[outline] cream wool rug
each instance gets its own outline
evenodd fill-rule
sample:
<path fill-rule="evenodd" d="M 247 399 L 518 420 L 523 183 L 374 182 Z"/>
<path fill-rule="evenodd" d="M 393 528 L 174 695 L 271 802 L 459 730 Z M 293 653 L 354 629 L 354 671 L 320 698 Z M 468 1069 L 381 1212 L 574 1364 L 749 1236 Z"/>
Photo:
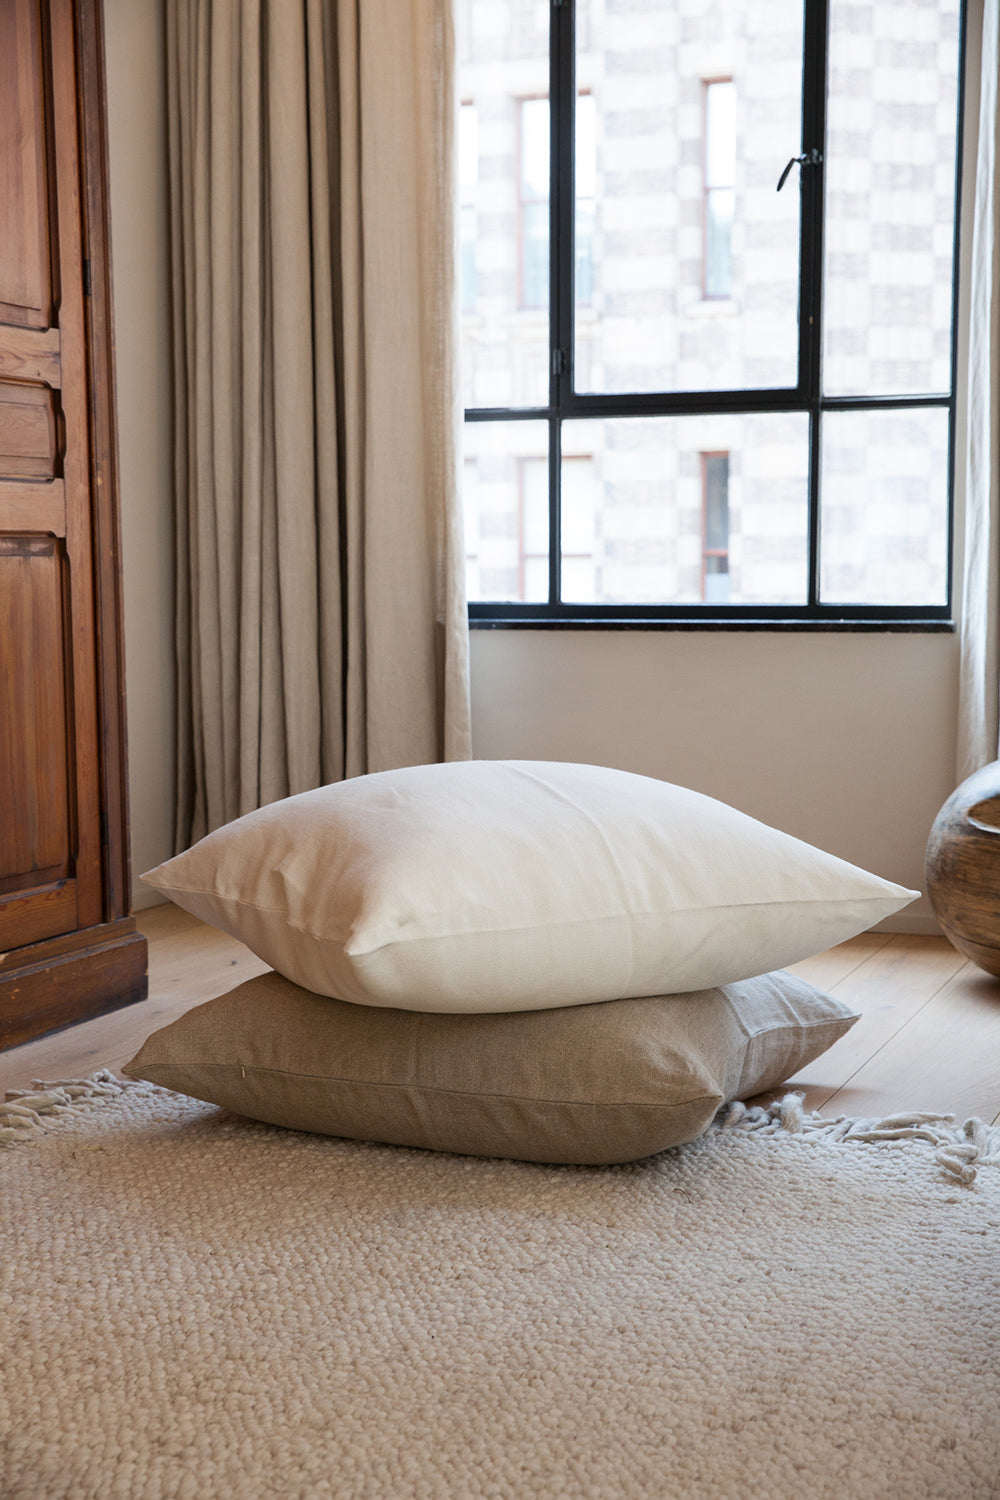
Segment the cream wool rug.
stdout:
<path fill-rule="evenodd" d="M 121 1085 L 106 1074 L 0 1105 L 2 1244 L 0 1267 L 0 1494 L 4 1500 L 370 1500 L 597 1497 L 651 1500 L 800 1496 L 813 1500 L 983 1500 L 1000 1495 L 1000 1304 L 997 1297 L 1000 1190 L 997 1132 L 920 1117 L 869 1128 L 803 1118 L 795 1100 L 768 1114 L 740 1110 L 696 1143 L 627 1167 L 571 1168 L 488 1161 L 308 1136 L 250 1123 L 144 1083 Z"/>

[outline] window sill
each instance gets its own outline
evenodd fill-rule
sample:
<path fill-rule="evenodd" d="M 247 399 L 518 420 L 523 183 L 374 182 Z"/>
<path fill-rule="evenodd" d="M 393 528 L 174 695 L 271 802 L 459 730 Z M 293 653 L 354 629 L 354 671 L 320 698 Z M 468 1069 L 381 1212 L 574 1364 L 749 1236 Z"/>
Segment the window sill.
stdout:
<path fill-rule="evenodd" d="M 953 634 L 957 626 L 952 619 L 878 618 L 755 618 L 682 617 L 660 618 L 527 617 L 512 615 L 500 617 L 475 616 L 469 619 L 469 630 L 486 630 L 636 631 L 739 632 L 754 631 L 814 633 L 918 633 Z"/>

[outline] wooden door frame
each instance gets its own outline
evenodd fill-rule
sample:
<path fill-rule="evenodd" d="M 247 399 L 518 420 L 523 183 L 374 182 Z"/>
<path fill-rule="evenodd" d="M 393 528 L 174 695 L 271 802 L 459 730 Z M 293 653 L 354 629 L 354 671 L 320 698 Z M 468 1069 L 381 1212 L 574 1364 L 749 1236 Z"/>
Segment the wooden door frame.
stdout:
<path fill-rule="evenodd" d="M 95 648 L 97 665 L 98 774 L 100 799 L 102 916 L 100 923 L 0 954 L 0 1050 L 144 998 L 147 992 L 147 949 L 131 912 L 119 479 L 115 427 L 114 348 L 110 243 L 107 119 L 102 0 L 72 0 L 77 81 L 89 439 Z"/>
<path fill-rule="evenodd" d="M 83 247 L 89 270 L 90 295 L 84 301 L 90 396 L 90 436 L 96 630 L 98 646 L 98 683 L 101 797 L 105 812 L 102 835 L 106 918 L 130 913 L 128 789 L 119 476 L 115 422 L 116 406 L 112 296 L 106 78 L 104 64 L 103 0 L 75 0 L 81 133 Z"/>

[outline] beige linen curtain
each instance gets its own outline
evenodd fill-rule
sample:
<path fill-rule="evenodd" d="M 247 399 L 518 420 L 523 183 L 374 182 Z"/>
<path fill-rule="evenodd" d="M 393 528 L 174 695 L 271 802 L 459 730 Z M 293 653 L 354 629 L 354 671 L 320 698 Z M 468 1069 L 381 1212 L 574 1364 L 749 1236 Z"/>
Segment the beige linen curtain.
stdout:
<path fill-rule="evenodd" d="M 345 776 L 469 755 L 468 650 L 458 489 L 460 421 L 454 209 L 454 42 L 449 0 L 166 0 L 175 365 L 179 709 L 178 848 L 259 805 Z"/>
<path fill-rule="evenodd" d="M 960 629 L 961 663 L 958 780 L 998 757 L 998 720 L 1000 716 L 1000 257 L 1000 185 L 998 181 L 998 72 L 1000 68 L 1000 0 L 985 0 L 982 16 L 982 49 L 970 296 L 964 568 Z"/>

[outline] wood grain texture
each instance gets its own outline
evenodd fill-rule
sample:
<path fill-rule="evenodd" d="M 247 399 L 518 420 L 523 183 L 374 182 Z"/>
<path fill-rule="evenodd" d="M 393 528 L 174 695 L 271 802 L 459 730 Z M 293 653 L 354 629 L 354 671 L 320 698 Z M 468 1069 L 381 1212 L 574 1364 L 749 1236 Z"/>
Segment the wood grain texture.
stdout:
<path fill-rule="evenodd" d="M 805 1071 L 788 1081 L 794 1087 L 805 1091 L 807 1108 L 855 1112 L 843 1099 L 851 1081 L 868 1060 L 894 1043 L 907 1025 L 968 964 L 946 940 L 932 937 L 891 935 L 887 942 L 844 976 L 822 986 L 862 1016 L 852 1029 Z M 815 984 L 815 960 L 791 968 Z"/>
<path fill-rule="evenodd" d="M 68 760 L 71 743 L 67 718 L 67 664 L 65 656 L 65 575 L 61 544 L 51 537 L 0 537 L 0 782 L 6 801 L 0 836 L 0 890 L 28 889 L 37 883 L 36 872 L 58 865 L 68 876 L 72 860 L 70 770 Z M 8 931 L 0 913 L 0 947 L 17 946 L 17 939 Z"/>
<path fill-rule="evenodd" d="M 55 956 L 41 944 L 21 951 L 24 956 L 38 955 L 35 964 L 22 962 L 6 985 L 0 988 L 5 1002 L 0 1008 L 0 1048 L 10 1048 L 84 1020 L 135 1003 L 147 993 L 147 946 L 131 918 L 118 923 L 104 924 L 70 936 L 76 940 Z"/>
<path fill-rule="evenodd" d="M 65 878 L 48 881 L 43 879 L 39 877 L 21 891 L 0 897 L 0 936 L 15 952 L 51 936 L 64 933 L 76 927 L 77 917 L 76 884 L 74 880 Z M 4 1014 L 0 1010 L 0 1037 L 4 1034 Z"/>
<path fill-rule="evenodd" d="M 960 1121 L 971 1115 L 990 1116 L 1000 1101 L 1000 981 L 967 964 L 880 1048 L 853 1073 L 848 1082 L 823 1107 L 848 1114 L 881 1114 L 916 1108 L 955 1114 Z"/>
<path fill-rule="evenodd" d="M 61 412 L 65 444 L 62 465 L 66 502 L 66 550 L 72 590 L 68 620 L 68 648 L 71 667 L 73 728 L 72 761 L 75 801 L 75 873 L 78 895 L 78 923 L 81 928 L 99 925 L 107 916 L 102 888 L 100 776 L 100 641 L 94 622 L 94 510 L 101 497 L 92 489 L 90 467 L 90 388 L 87 365 L 81 202 L 83 162 L 80 155 L 80 112 L 76 34 L 77 16 L 73 0 L 48 0 L 52 128 L 56 210 L 59 295 L 58 315 L 61 343 Z"/>
<path fill-rule="evenodd" d="M 66 537 L 64 485 L 59 478 L 47 483 L 17 482 L 8 481 L 0 483 L 0 534 L 30 536 L 44 538 L 51 536 Z"/>
<path fill-rule="evenodd" d="M 99 793 L 102 809 L 102 869 L 105 916 L 119 918 L 131 910 L 127 741 L 126 730 L 124 623 L 119 467 L 115 419 L 116 407 L 104 26 L 102 0 L 77 0 L 75 11 L 77 34 L 78 94 L 83 163 L 81 206 L 90 272 L 90 292 L 85 301 L 86 365 L 91 414 L 89 444 L 95 623 L 98 652 Z"/>
<path fill-rule="evenodd" d="M 60 342 L 58 329 L 50 328 L 36 330 L 6 325 L 0 348 L 0 380 L 35 381 L 51 387 L 58 386 L 60 370 Z"/>
<path fill-rule="evenodd" d="M 0 7 L 0 203 L 0 322 L 44 329 L 52 323 L 53 281 L 50 254 L 50 183 L 48 171 L 48 140 L 43 58 L 43 12 L 36 0 L 5 0 Z"/>
<path fill-rule="evenodd" d="M 955 947 L 988 973 L 1000 977 L 1000 761 L 994 761 L 963 782 L 943 806 L 934 823 L 928 843 L 926 865 L 928 894 L 939 923 Z"/>
<path fill-rule="evenodd" d="M 49 480 L 57 477 L 59 461 L 55 393 L 47 385 L 0 380 L 0 480 L 12 479 Z"/>

